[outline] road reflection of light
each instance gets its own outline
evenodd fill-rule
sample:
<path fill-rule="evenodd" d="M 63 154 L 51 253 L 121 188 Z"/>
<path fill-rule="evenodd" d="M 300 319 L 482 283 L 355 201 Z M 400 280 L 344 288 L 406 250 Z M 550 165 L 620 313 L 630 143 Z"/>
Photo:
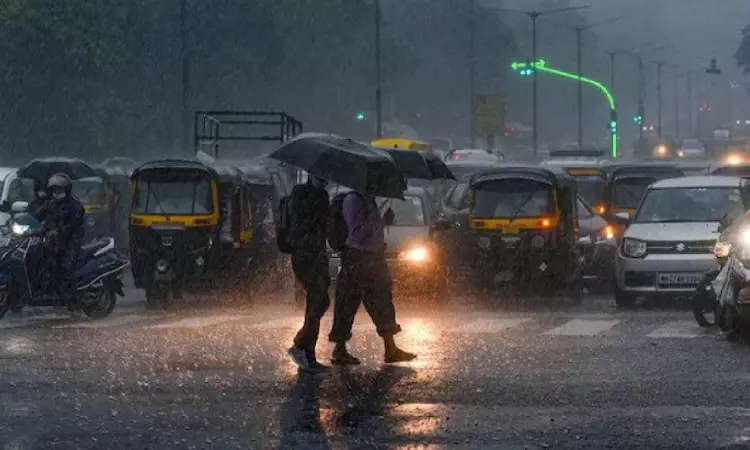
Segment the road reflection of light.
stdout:
<path fill-rule="evenodd" d="M 411 403 L 396 406 L 393 410 L 393 416 L 397 424 L 396 431 L 401 434 L 414 435 L 423 435 L 435 433 L 440 427 L 445 417 L 450 415 L 447 407 L 441 404 L 423 403 Z"/>
<path fill-rule="evenodd" d="M 416 345 L 433 342 L 437 339 L 431 325 L 422 319 L 410 319 L 402 325 L 404 339 L 405 338 L 409 344 Z"/>
<path fill-rule="evenodd" d="M 15 337 L 10 339 L 4 346 L 4 352 L 14 355 L 18 355 L 32 352 L 31 351 L 34 346 L 34 342 L 30 339 L 19 337 Z"/>

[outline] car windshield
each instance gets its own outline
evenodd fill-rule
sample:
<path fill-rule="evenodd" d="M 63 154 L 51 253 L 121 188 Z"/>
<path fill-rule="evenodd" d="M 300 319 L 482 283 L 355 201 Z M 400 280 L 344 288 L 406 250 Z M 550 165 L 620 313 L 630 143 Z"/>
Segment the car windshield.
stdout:
<path fill-rule="evenodd" d="M 655 180 L 649 177 L 630 177 L 616 180 L 614 184 L 612 206 L 617 209 L 636 209 L 643 195 L 647 189 Z"/>
<path fill-rule="evenodd" d="M 203 179 L 192 181 L 155 181 L 139 180 L 136 184 L 136 193 L 132 212 L 143 214 L 212 214 L 213 208 L 210 181 Z"/>
<path fill-rule="evenodd" d="M 403 200 L 378 198 L 377 201 L 382 211 L 389 207 L 393 210 L 395 217 L 393 226 L 426 226 L 426 217 L 424 207 L 422 200 L 419 196 L 412 196 L 406 195 Z"/>
<path fill-rule="evenodd" d="M 472 216 L 478 218 L 539 217 L 552 214 L 554 210 L 553 193 L 552 187 L 548 184 L 534 180 L 518 179 L 503 179 L 484 182 L 474 187 L 474 204 Z"/>
<path fill-rule="evenodd" d="M 717 222 L 725 216 L 733 221 L 744 213 L 746 208 L 743 202 L 738 188 L 713 188 L 692 187 L 688 188 L 674 188 L 652 189 L 646 195 L 634 221 L 640 223 L 685 222 Z"/>
<path fill-rule="evenodd" d="M 600 201 L 604 189 L 606 185 L 606 180 L 600 176 L 593 175 L 591 176 L 576 176 L 575 178 L 578 188 L 578 193 L 588 204 L 595 205 Z"/>
<path fill-rule="evenodd" d="M 105 201 L 105 191 L 103 179 L 93 177 L 74 180 L 72 183 L 72 194 L 82 203 L 86 205 L 102 205 Z"/>

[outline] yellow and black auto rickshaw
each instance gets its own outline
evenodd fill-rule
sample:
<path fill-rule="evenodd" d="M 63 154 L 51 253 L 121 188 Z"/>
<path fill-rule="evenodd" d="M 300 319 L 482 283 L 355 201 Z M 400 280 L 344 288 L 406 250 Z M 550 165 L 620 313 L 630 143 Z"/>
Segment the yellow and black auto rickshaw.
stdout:
<path fill-rule="evenodd" d="M 528 293 L 554 295 L 564 291 L 575 303 L 583 300 L 582 260 L 578 245 L 579 234 L 576 208 L 577 190 L 575 181 L 563 169 L 532 166 L 506 166 L 482 172 L 473 176 L 469 184 L 469 225 L 467 247 L 471 246 L 471 264 L 477 279 L 485 285 L 511 284 Z"/>
<path fill-rule="evenodd" d="M 595 204 L 597 212 L 601 214 L 614 215 L 621 212 L 627 212 L 633 216 L 643 195 L 652 183 L 661 179 L 679 177 L 685 175 L 674 163 L 642 163 L 640 164 L 613 164 L 603 168 L 607 176 L 607 183 L 601 201 Z"/>
<path fill-rule="evenodd" d="M 545 167 L 559 167 L 566 171 L 569 175 L 575 179 L 578 189 L 578 194 L 590 205 L 598 205 L 601 201 L 607 182 L 607 175 L 604 170 L 601 162 L 595 161 L 583 161 L 562 159 L 558 160 L 551 159 L 540 164 Z"/>
<path fill-rule="evenodd" d="M 132 190 L 132 203 L 130 221 L 130 242 L 133 274 L 137 288 L 145 288 L 149 306 L 168 306 L 175 298 L 179 298 L 184 287 L 215 288 L 221 280 L 247 267 L 238 261 L 253 236 L 243 201 L 243 176 L 237 168 L 213 167 L 198 162 L 183 160 L 163 160 L 146 163 L 135 170 L 131 176 Z"/>

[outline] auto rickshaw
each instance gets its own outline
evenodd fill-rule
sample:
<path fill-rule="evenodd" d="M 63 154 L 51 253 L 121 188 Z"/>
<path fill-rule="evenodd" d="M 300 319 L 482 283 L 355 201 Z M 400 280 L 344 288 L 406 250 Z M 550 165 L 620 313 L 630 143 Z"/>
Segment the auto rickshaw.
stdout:
<path fill-rule="evenodd" d="M 429 143 L 421 141 L 402 138 L 381 138 L 370 142 L 370 146 L 378 148 L 397 149 L 433 151 L 434 147 Z"/>
<path fill-rule="evenodd" d="M 129 196 L 131 187 L 130 180 L 130 170 L 119 166 L 99 166 L 94 168 L 104 181 L 109 213 L 109 230 L 110 236 L 114 237 L 116 245 L 120 248 L 128 248 L 128 226 L 130 210 L 130 202 L 127 200 Z"/>
<path fill-rule="evenodd" d="M 539 164 L 545 167 L 559 167 L 566 171 L 570 176 L 574 178 L 578 186 L 578 194 L 590 205 L 596 205 L 601 202 L 602 196 L 607 183 L 607 175 L 602 167 L 602 163 L 595 161 L 572 160 L 566 159 L 560 160 L 550 159 Z"/>
<path fill-rule="evenodd" d="M 554 294 L 564 292 L 576 303 L 581 302 L 583 297 L 582 259 L 578 244 L 579 234 L 576 203 L 577 191 L 575 180 L 562 169 L 533 166 L 507 166 L 492 169 L 472 176 L 469 185 L 469 227 L 466 246 L 470 251 L 475 278 L 485 285 L 511 284 L 533 294 Z"/>
<path fill-rule="evenodd" d="M 249 237 L 244 226 L 241 197 L 241 174 L 235 169 L 211 167 L 199 162 L 184 160 L 162 160 L 143 164 L 131 175 L 132 193 L 132 205 L 130 217 L 130 243 L 133 275 L 136 287 L 145 288 L 148 306 L 167 306 L 180 297 L 184 287 L 215 288 L 220 279 L 245 266 L 235 264 L 238 254 Z"/>
<path fill-rule="evenodd" d="M 640 164 L 615 164 L 604 167 L 604 172 L 608 174 L 608 179 L 601 201 L 596 204 L 596 209 L 599 214 L 606 214 L 612 216 L 621 212 L 627 212 L 633 217 L 642 197 L 649 185 L 658 180 L 684 176 L 683 172 L 673 163 L 642 163 Z"/>

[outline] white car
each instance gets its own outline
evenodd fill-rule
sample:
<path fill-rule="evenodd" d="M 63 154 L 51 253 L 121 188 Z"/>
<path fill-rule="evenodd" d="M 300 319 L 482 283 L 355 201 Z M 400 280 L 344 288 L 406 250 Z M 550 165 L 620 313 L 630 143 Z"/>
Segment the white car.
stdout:
<path fill-rule="evenodd" d="M 649 186 L 620 242 L 615 259 L 616 287 L 615 296 L 616 304 L 621 307 L 631 306 L 640 295 L 645 297 L 661 295 L 684 296 L 692 295 L 705 273 L 718 267 L 713 250 L 718 237 L 720 220 L 725 217 L 730 220 L 740 217 L 750 208 L 750 181 L 738 177 L 720 176 L 693 176 L 660 180 Z"/>

